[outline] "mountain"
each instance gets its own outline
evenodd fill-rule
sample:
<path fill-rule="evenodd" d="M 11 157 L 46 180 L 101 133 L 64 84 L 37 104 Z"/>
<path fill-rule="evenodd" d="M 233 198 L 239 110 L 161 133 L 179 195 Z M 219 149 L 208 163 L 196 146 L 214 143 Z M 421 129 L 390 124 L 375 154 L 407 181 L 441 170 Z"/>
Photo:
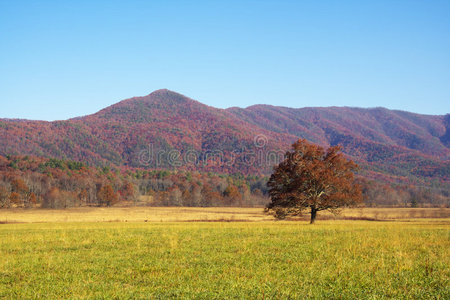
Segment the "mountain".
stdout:
<path fill-rule="evenodd" d="M 92 165 L 104 165 L 155 168 L 182 168 L 191 170 L 212 171 L 225 173 L 268 174 L 274 164 L 297 138 L 303 138 L 324 146 L 341 145 L 344 153 L 361 164 L 363 174 L 370 178 L 382 178 L 387 181 L 411 183 L 434 182 L 448 182 L 450 173 L 449 158 L 449 116 L 430 116 L 378 108 L 369 109 L 344 107 L 306 108 L 298 109 L 265 105 L 257 105 L 246 108 L 220 109 L 208 106 L 177 93 L 167 90 L 158 90 L 147 96 L 127 99 L 91 115 L 63 121 L 50 122 L 0 119 L 0 154 L 32 155 L 82 161 Z"/>
<path fill-rule="evenodd" d="M 342 107 L 312 108 L 305 108 L 297 109 L 264 105 L 255 105 L 245 109 L 235 108 L 227 109 L 241 119 L 269 130 L 281 133 L 286 133 L 305 138 L 313 142 L 326 145 L 344 143 L 350 139 L 356 139 L 393 146 L 398 146 L 413 150 L 417 150 L 426 154 L 444 157 L 449 153 L 447 147 L 440 138 L 445 136 L 449 117 L 420 115 L 402 111 L 394 111 L 383 108 L 377 108 L 369 109 Z"/>
<path fill-rule="evenodd" d="M 23 154 L 79 160 L 91 164 L 112 164 L 117 166 L 148 167 L 177 167 L 181 163 L 185 168 L 222 172 L 242 172 L 247 173 L 258 172 L 261 168 L 247 164 L 242 158 L 246 151 L 254 148 L 254 138 L 261 135 L 267 138 L 267 149 L 287 148 L 297 137 L 266 130 L 244 121 L 228 111 L 207 106 L 177 93 L 166 90 L 158 90 L 147 96 L 128 99 L 104 109 L 95 114 L 64 121 L 53 122 L 0 120 L 0 154 Z M 152 160 L 147 157 L 150 150 L 154 153 Z M 271 166 L 267 166 L 266 171 L 270 170 Z M 184 165 L 184 161 L 192 162 Z M 194 157 L 197 161 L 194 165 Z M 142 157 L 143 152 L 146 157 Z"/>
<path fill-rule="evenodd" d="M 450 115 L 442 116 L 433 116 L 416 114 L 403 111 L 390 110 L 383 108 L 373 108 L 369 109 L 342 107 L 312 108 L 302 108 L 298 109 L 265 105 L 256 105 L 244 109 L 240 108 L 229 108 L 228 111 L 248 122 L 274 132 L 293 135 L 327 147 L 339 144 L 347 155 L 370 170 L 384 173 L 401 177 L 434 177 L 440 179 L 448 180 L 450 172 L 449 161 L 449 125 Z"/>

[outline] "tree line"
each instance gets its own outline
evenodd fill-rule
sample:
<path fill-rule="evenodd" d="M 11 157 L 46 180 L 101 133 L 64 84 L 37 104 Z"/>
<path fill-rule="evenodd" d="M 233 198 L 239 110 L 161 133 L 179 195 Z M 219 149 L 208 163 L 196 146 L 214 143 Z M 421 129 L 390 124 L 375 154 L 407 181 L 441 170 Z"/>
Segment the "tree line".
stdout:
<path fill-rule="evenodd" d="M 269 178 L 262 176 L 246 176 L 239 174 L 224 174 L 170 170 L 147 170 L 143 169 L 90 166 L 80 162 L 31 156 L 12 156 L 0 156 L 0 208 L 12 208 L 16 207 L 27 208 L 39 207 L 46 208 L 63 208 L 83 206 L 110 206 L 114 205 L 135 206 L 244 206 L 265 206 L 270 202 L 267 184 Z M 449 195 L 444 190 L 396 185 L 371 181 L 358 177 L 357 180 L 362 188 L 362 196 L 366 206 L 449 206 Z"/>
<path fill-rule="evenodd" d="M 267 178 L 255 176 L 231 175 L 226 175 L 211 173 L 169 171 L 165 170 L 147 170 L 127 168 L 95 167 L 72 161 L 26 156 L 0 156 L 0 208 L 22 207 L 63 208 L 81 206 L 143 205 L 154 206 L 263 206 L 268 202 L 266 184 Z"/>

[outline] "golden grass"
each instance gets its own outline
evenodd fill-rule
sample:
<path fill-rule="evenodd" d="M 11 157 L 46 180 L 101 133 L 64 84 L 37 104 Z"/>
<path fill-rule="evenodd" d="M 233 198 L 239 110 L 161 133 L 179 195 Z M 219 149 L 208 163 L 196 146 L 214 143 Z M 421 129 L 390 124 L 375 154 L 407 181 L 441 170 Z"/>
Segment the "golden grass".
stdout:
<path fill-rule="evenodd" d="M 272 221 L 273 217 L 264 213 L 264 208 L 211 207 L 206 208 L 192 207 L 124 207 L 94 208 L 85 207 L 81 208 L 73 208 L 62 210 L 36 209 L 25 210 L 21 209 L 0 210 L 0 223 L 39 223 L 43 222 L 47 223 L 62 222 L 184 222 L 188 221 L 192 222 L 197 221 L 209 222 L 214 221 L 248 221 L 252 222 L 259 221 Z M 327 211 L 319 212 L 318 221 L 325 220 L 395 220 L 436 219 L 450 221 L 450 209 L 446 208 L 354 208 L 342 210 L 337 216 Z M 309 216 L 306 212 L 302 219 L 307 220 Z"/>

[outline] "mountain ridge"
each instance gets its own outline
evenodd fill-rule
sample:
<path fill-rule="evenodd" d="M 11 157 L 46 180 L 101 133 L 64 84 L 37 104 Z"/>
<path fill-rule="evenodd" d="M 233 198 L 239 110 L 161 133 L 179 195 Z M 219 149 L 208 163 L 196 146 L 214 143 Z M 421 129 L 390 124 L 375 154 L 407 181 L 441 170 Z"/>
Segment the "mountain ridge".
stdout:
<path fill-rule="evenodd" d="M 261 107 L 282 108 L 286 108 L 295 110 L 308 109 L 325 109 L 329 108 L 336 109 L 348 109 L 375 110 L 380 109 L 393 112 L 406 113 L 414 115 L 426 116 L 435 117 L 445 117 L 450 115 L 450 113 L 442 114 L 425 114 L 413 112 L 397 109 L 390 109 L 382 106 L 372 107 L 344 106 L 316 106 L 296 107 L 280 106 L 269 104 L 253 104 L 249 106 L 245 107 L 234 106 L 226 108 L 218 108 L 206 104 L 177 92 L 171 90 L 166 88 L 162 88 L 154 91 L 144 96 L 135 96 L 119 101 L 108 106 L 98 111 L 91 114 L 79 116 L 74 117 L 66 119 L 60 119 L 51 121 L 45 120 L 36 119 L 16 118 L 0 118 L 0 120 L 7 121 L 27 121 L 50 122 L 67 121 L 81 119 L 91 116 L 95 115 L 111 107 L 133 101 L 138 100 L 145 99 L 153 95 L 165 93 L 168 93 L 183 97 L 187 100 L 212 108 L 219 110 L 228 110 L 241 109 L 245 110 L 250 109 Z"/>
<path fill-rule="evenodd" d="M 374 172 L 396 177 L 406 182 L 406 176 L 417 182 L 430 179 L 448 180 L 449 138 L 449 115 L 425 115 L 383 108 L 325 107 L 290 108 L 263 104 L 244 108 L 234 107 L 223 109 L 212 107 L 178 93 L 165 89 L 160 89 L 142 97 L 132 97 L 107 107 L 91 115 L 53 122 L 24 120 L 18 121 L 0 119 L 0 154 L 22 154 L 78 160 L 95 165 L 111 164 L 120 167 L 174 168 L 167 160 L 158 165 L 141 163 L 139 154 L 150 146 L 165 152 L 178 151 L 181 156 L 195 150 L 200 160 L 210 151 L 220 151 L 225 159 L 237 158 L 231 165 L 183 165 L 179 167 L 195 170 L 229 173 L 239 172 L 247 174 L 260 173 L 269 174 L 272 164 L 250 166 L 245 160 L 244 151 L 258 153 L 262 148 L 256 141 L 263 143 L 265 153 L 288 150 L 292 142 L 299 138 L 303 138 L 326 147 L 340 144 L 345 155 L 361 164 L 367 174 Z"/>

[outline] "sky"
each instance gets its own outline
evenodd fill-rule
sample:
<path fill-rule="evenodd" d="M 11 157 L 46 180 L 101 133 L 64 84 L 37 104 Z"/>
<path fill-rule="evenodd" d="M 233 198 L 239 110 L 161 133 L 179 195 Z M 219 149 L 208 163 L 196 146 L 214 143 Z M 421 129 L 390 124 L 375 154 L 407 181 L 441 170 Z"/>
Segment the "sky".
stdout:
<path fill-rule="evenodd" d="M 450 114 L 450 1 L 379 0 L 375 1 L 232 1 L 113 1 L 40 1 L 0 0 L 0 118 L 22 118 L 44 120 L 60 120 L 89 114 L 127 98 L 146 95 L 157 89 L 167 88 L 212 106 L 223 108 L 235 106 L 246 107 L 255 104 L 268 104 L 293 107 L 327 106 L 384 107 L 426 114 Z"/>

